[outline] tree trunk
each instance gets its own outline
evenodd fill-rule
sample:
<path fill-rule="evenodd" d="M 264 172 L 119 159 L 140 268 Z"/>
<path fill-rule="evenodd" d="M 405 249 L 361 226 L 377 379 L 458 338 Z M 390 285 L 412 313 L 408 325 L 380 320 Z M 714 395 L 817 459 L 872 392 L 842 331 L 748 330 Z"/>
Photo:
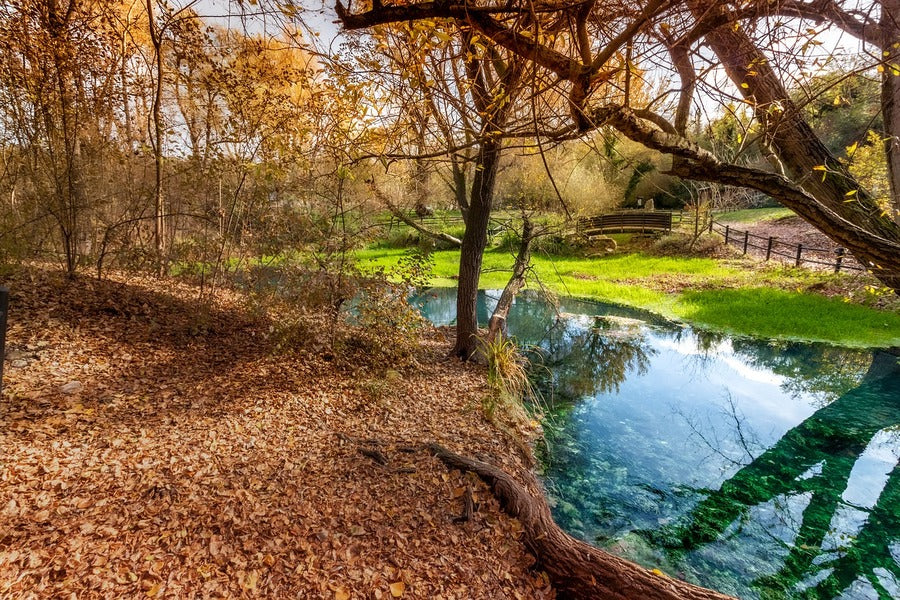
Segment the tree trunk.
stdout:
<path fill-rule="evenodd" d="M 62 170 L 64 181 L 57 175 L 56 187 L 59 205 L 59 214 L 57 218 L 60 228 L 68 278 L 75 278 L 79 252 L 78 245 L 80 215 L 84 208 L 81 172 L 80 131 L 80 120 L 77 91 L 75 87 L 75 68 L 69 30 L 72 6 L 63 8 L 53 2 L 48 4 L 46 27 L 52 41 L 52 57 L 59 104 L 59 125 L 61 130 L 64 166 Z M 54 134 L 48 127 L 48 137 Z M 47 125 L 54 124 L 51 119 Z M 52 148 L 52 138 L 49 142 Z"/>
<path fill-rule="evenodd" d="M 154 0 L 147 0 L 146 4 L 148 15 L 149 31 L 154 51 L 156 70 L 156 75 L 154 83 L 154 95 L 152 107 L 153 135 L 153 145 L 155 169 L 154 208 L 154 241 L 158 274 L 162 275 L 165 271 L 165 246 L 166 226 L 164 212 L 163 172 L 163 151 L 162 94 L 164 62 L 162 48 L 162 33 L 155 21 Z"/>
<path fill-rule="evenodd" d="M 524 215 L 523 222 L 523 229 L 519 247 L 510 279 L 505 287 L 489 321 L 488 343 L 492 343 L 498 335 L 506 336 L 506 327 L 508 314 L 516 295 L 525 286 L 525 274 L 530 262 L 531 247 L 534 236 L 534 230 L 533 223 Z"/>
<path fill-rule="evenodd" d="M 845 247 L 872 271 L 873 275 L 894 290 L 900 290 L 900 227 L 896 236 L 880 235 L 848 220 L 818 201 L 811 193 L 780 174 L 719 161 L 714 155 L 674 133 L 661 130 L 638 118 L 632 111 L 614 105 L 593 110 L 593 121 L 608 124 L 627 137 L 648 147 L 684 160 L 673 160 L 673 166 L 669 173 L 688 179 L 707 181 L 757 190 L 771 196 L 795 212 L 840 245 Z M 898 227 L 887 218 L 885 223 L 891 227 Z"/>
<path fill-rule="evenodd" d="M 881 25 L 884 68 L 882 75 L 881 106 L 886 134 L 885 145 L 891 196 L 891 208 L 895 222 L 900 223 L 900 105 L 900 75 L 895 71 L 900 63 L 900 24 L 897 20 L 900 13 L 900 0 L 881 0 Z"/>
<path fill-rule="evenodd" d="M 475 171 L 465 231 L 462 239 L 459 270 L 457 300 L 457 321 L 456 342 L 452 353 L 466 361 L 473 355 L 477 347 L 478 322 L 477 317 L 477 294 L 483 256 L 487 243 L 487 232 L 491 211 L 491 206 L 502 147 L 499 139 L 491 137 L 485 140 L 480 146 L 475 165 Z"/>
<path fill-rule="evenodd" d="M 457 160 L 453 159 L 451 165 L 453 181 L 452 190 L 458 206 L 459 207 L 463 218 L 463 223 L 467 222 L 469 206 L 467 192 L 467 180 L 464 168 L 459 163 Z"/>
<path fill-rule="evenodd" d="M 850 249 L 860 262 L 870 268 L 875 276 L 895 290 L 900 289 L 900 253 L 895 252 L 885 255 L 877 250 L 871 251 L 866 246 L 884 241 L 894 245 L 900 244 L 900 228 L 857 183 L 840 161 L 833 156 L 804 120 L 767 59 L 740 26 L 734 27 L 729 19 L 729 25 L 708 32 L 704 38 L 719 58 L 729 77 L 753 107 L 757 117 L 765 128 L 765 145 L 771 147 L 794 181 L 798 182 L 819 204 L 834 215 L 826 219 L 820 219 L 821 209 L 803 204 L 785 204 L 815 226 L 837 243 Z M 711 12 L 727 11 L 723 6 L 704 0 L 693 0 L 690 4 L 695 16 L 700 18 Z M 853 226 L 872 239 L 864 241 Z"/>
<path fill-rule="evenodd" d="M 430 444 L 431 451 L 450 468 L 473 472 L 489 485 L 506 512 L 521 523 L 525 545 L 535 556 L 557 590 L 576 599 L 630 600 L 727 600 L 729 596 L 668 577 L 657 570 L 650 570 L 610 554 L 572 537 L 560 529 L 553 520 L 548 505 L 542 496 L 535 496 L 508 474 L 492 465 L 455 454 L 436 444 Z M 540 489 L 540 484 L 531 475 L 527 485 L 533 489 Z"/>

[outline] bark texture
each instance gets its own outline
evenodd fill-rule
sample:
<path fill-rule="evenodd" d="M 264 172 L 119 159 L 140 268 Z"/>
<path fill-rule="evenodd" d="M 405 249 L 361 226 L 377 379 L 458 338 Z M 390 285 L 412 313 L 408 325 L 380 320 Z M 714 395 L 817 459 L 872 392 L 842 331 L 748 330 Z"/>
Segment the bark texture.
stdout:
<path fill-rule="evenodd" d="M 474 353 L 477 347 L 478 322 L 477 317 L 477 294 L 483 256 L 487 243 L 487 233 L 490 217 L 493 194 L 501 153 L 501 142 L 497 139 L 490 139 L 483 142 L 479 150 L 466 221 L 466 227 L 461 246 L 457 298 L 457 335 L 453 353 L 463 360 L 468 360 Z"/>
<path fill-rule="evenodd" d="M 560 529 L 553 520 L 547 503 L 541 496 L 536 497 L 507 473 L 490 464 L 453 453 L 437 444 L 431 444 L 430 449 L 447 467 L 475 473 L 489 486 L 508 514 L 519 520 L 522 526 L 525 545 L 536 557 L 556 588 L 569 597 L 577 599 L 628 600 L 642 599 L 653 600 L 727 600 L 729 596 L 675 579 L 642 567 L 598 549 L 572 537 Z M 540 489 L 539 483 L 532 476 L 529 482 L 531 488 Z"/>
<path fill-rule="evenodd" d="M 885 145 L 891 194 L 891 207 L 895 222 L 900 223 L 900 105 L 900 33 L 900 0 L 882 0 L 881 19 L 882 45 L 884 62 L 882 76 L 881 105 L 886 134 Z"/>
<path fill-rule="evenodd" d="M 511 277 L 505 287 L 489 321 L 488 343 L 493 342 L 498 335 L 505 336 L 508 314 L 516 295 L 525 285 L 525 274 L 530 263 L 531 247 L 534 237 L 534 226 L 527 216 L 523 220 L 523 228 L 522 235 Z"/>

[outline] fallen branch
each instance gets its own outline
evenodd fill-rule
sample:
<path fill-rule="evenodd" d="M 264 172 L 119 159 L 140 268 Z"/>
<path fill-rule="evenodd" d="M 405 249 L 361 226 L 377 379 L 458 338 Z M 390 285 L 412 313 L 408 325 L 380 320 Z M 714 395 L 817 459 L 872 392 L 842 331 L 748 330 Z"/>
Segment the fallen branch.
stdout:
<path fill-rule="evenodd" d="M 453 236 L 443 232 L 433 232 L 409 217 L 401 210 L 390 201 L 387 197 L 374 183 L 370 183 L 370 188 L 375 196 L 386 205 L 393 215 L 399 220 L 423 234 L 429 237 L 452 244 L 456 246 L 461 246 L 461 240 Z"/>
<path fill-rule="evenodd" d="M 356 447 L 358 453 L 372 460 L 379 465 L 385 467 L 390 471 L 396 473 L 416 473 L 416 468 L 409 466 L 393 467 L 387 455 L 377 447 L 385 448 L 386 443 L 380 440 L 372 438 L 363 439 L 350 436 L 342 432 L 335 432 L 335 434 L 341 441 L 346 442 Z M 394 449 L 406 453 L 414 452 L 418 449 L 414 446 L 404 445 Z"/>
<path fill-rule="evenodd" d="M 389 466 L 389 461 L 387 457 L 380 451 L 374 448 L 358 447 L 357 449 L 359 453 L 371 459 L 377 463 L 383 466 Z"/>
<path fill-rule="evenodd" d="M 415 229 L 424 235 L 432 238 L 450 243 L 456 246 L 461 246 L 461 240 L 451 235 L 444 232 L 434 232 L 426 228 L 407 216 L 400 210 L 391 204 L 387 203 L 388 207 L 394 216 L 409 226 Z"/>
<path fill-rule="evenodd" d="M 488 485 L 507 513 L 521 522 L 525 546 L 534 554 L 558 591 L 577 599 L 631 600 L 637 598 L 656 600 L 727 600 L 729 596 L 669 577 L 658 571 L 647 569 L 598 549 L 567 534 L 554 521 L 544 497 L 536 497 L 504 471 L 488 463 L 458 455 L 433 442 L 428 447 L 447 467 L 475 473 Z M 539 487 L 537 480 L 530 475 L 532 485 Z"/>

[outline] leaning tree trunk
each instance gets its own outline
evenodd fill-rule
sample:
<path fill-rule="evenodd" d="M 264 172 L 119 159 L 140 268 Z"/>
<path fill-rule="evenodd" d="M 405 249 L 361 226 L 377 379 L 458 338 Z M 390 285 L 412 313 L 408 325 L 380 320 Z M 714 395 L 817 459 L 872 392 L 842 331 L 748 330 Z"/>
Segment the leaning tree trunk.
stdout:
<path fill-rule="evenodd" d="M 747 101 L 754 107 L 756 115 L 764 127 L 765 144 L 771 148 L 789 173 L 821 206 L 790 202 L 784 203 L 839 244 L 846 247 L 884 283 L 896 290 L 900 290 L 900 254 L 895 249 L 900 246 L 900 228 L 861 187 L 838 159 L 834 157 L 803 118 L 767 59 L 742 28 L 730 24 L 707 32 L 704 38 L 721 61 L 726 72 Z M 705 0 L 691 0 L 691 9 L 698 18 L 728 8 Z M 822 206 L 833 214 L 823 221 L 820 217 Z"/>
<path fill-rule="evenodd" d="M 880 25 L 883 38 L 881 47 L 884 53 L 883 60 L 885 64 L 882 75 L 881 106 L 885 130 L 885 147 L 891 196 L 891 208 L 895 222 L 900 223 L 900 75 L 895 71 L 900 63 L 900 24 L 897 19 L 900 14 L 900 0 L 882 0 Z"/>
<path fill-rule="evenodd" d="M 457 299 L 457 322 L 456 341 L 453 351 L 455 355 L 464 360 L 468 360 L 474 353 L 477 347 L 478 322 L 477 317 L 477 294 L 483 256 L 487 243 L 487 233 L 491 211 L 491 205 L 502 146 L 502 142 L 496 138 L 489 138 L 481 144 L 477 159 L 465 230 L 462 240 L 460 257 Z"/>
<path fill-rule="evenodd" d="M 510 279 L 505 287 L 489 321 L 489 331 L 487 339 L 489 343 L 494 342 L 498 335 L 505 336 L 508 313 L 517 294 L 525 285 L 525 274 L 530 263 L 531 247 L 534 236 L 533 223 L 524 215 L 523 222 L 523 229 L 519 247 Z"/>
<path fill-rule="evenodd" d="M 369 189 L 377 199 L 384 203 L 391 212 L 397 219 L 424 235 L 433 239 L 445 242 L 456 246 L 460 246 L 462 242 L 457 238 L 444 232 L 434 232 L 407 216 L 400 208 L 393 204 L 387 196 L 372 182 Z"/>
<path fill-rule="evenodd" d="M 525 545 L 535 556 L 557 590 L 575 599 L 630 600 L 727 600 L 729 596 L 668 577 L 657 570 L 650 570 L 610 554 L 572 537 L 560 529 L 553 520 L 548 506 L 543 497 L 536 497 L 507 473 L 490 464 L 455 454 L 436 444 L 430 444 L 431 451 L 450 468 L 473 472 L 489 485 L 507 513 L 521 522 Z M 532 475 L 530 483 L 533 487 L 540 488 Z"/>

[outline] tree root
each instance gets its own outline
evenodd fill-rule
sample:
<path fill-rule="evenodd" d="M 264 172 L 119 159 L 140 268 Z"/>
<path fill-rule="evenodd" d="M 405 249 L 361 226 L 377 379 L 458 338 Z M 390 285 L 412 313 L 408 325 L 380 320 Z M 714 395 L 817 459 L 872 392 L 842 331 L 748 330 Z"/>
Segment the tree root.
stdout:
<path fill-rule="evenodd" d="M 538 560 L 557 590 L 571 598 L 582 599 L 632 600 L 637 598 L 655 600 L 725 600 L 732 597 L 669 577 L 656 570 L 650 570 L 610 554 L 572 537 L 560 529 L 553 520 L 548 506 L 543 497 L 536 497 L 504 471 L 488 463 L 456 454 L 433 442 L 428 447 L 447 467 L 475 473 L 488 485 L 507 513 L 520 521 L 523 528 L 524 543 Z M 539 490 L 540 484 L 532 475 L 529 483 Z"/>
<path fill-rule="evenodd" d="M 372 438 L 364 439 L 356 438 L 340 432 L 335 432 L 335 434 L 342 442 L 346 442 L 355 446 L 358 453 L 370 459 L 379 465 L 394 473 L 402 473 L 407 474 L 416 472 L 416 468 L 409 466 L 404 466 L 396 467 L 392 466 L 389 457 L 378 447 L 385 448 L 387 444 L 380 440 Z M 408 445 L 402 445 L 394 449 L 403 453 L 409 453 L 414 452 L 421 448 Z"/>

